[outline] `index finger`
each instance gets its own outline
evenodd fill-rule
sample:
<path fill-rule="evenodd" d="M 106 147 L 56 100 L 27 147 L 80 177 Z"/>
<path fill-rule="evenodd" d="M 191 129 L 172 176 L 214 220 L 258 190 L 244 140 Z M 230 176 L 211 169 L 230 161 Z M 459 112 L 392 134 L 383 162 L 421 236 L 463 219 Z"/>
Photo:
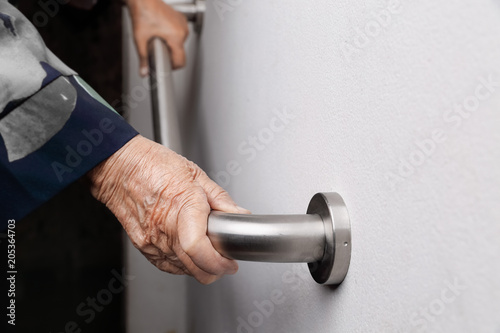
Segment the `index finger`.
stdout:
<path fill-rule="evenodd" d="M 207 235 L 208 216 L 210 212 L 210 207 L 204 194 L 205 201 L 201 200 L 192 201 L 182 207 L 178 215 L 178 236 L 181 248 L 191 259 L 196 266 L 208 273 L 213 275 L 232 274 L 236 273 L 238 267 L 237 263 L 233 260 L 228 259 L 224 257 L 216 251 Z"/>

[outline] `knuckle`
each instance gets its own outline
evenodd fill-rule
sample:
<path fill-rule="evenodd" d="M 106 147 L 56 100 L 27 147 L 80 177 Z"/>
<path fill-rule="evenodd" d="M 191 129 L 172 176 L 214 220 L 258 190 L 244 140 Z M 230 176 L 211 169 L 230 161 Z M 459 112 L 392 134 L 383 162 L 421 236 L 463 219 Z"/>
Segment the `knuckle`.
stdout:
<path fill-rule="evenodd" d="M 168 220 L 177 219 L 180 211 L 185 209 L 189 207 L 189 202 L 191 196 L 187 188 L 183 188 L 180 184 L 177 184 L 171 195 L 168 195 L 165 199 L 165 212 Z"/>
<path fill-rule="evenodd" d="M 194 162 L 188 161 L 187 165 L 186 166 L 190 173 L 193 179 L 196 179 L 205 174 L 203 170 L 197 166 Z"/>
<path fill-rule="evenodd" d="M 178 29 L 176 29 L 175 34 L 175 35 L 178 40 L 183 42 L 187 37 L 189 33 L 188 29 L 184 27 Z"/>
<path fill-rule="evenodd" d="M 213 185 L 207 189 L 207 196 L 211 198 L 213 202 L 220 201 L 230 200 L 230 197 L 228 193 L 217 185 Z"/>
<path fill-rule="evenodd" d="M 189 30 L 187 26 L 185 26 L 183 30 L 182 29 L 181 37 L 183 40 L 184 41 L 186 40 L 189 35 Z"/>
<path fill-rule="evenodd" d="M 227 192 L 223 189 L 217 186 L 218 187 L 214 187 L 211 191 L 212 196 L 213 195 L 214 200 L 226 199 L 230 197 L 229 196 Z"/>

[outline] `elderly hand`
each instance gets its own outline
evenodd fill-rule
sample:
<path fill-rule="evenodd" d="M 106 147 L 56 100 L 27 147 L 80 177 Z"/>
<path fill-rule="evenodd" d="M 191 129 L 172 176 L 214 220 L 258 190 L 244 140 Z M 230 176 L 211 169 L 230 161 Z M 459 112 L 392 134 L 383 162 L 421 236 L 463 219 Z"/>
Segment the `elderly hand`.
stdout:
<path fill-rule="evenodd" d="M 146 256 L 148 260 L 161 270 L 175 274 L 190 274 L 203 284 L 211 283 L 225 274 L 234 274 L 238 268 L 237 263 L 220 255 L 213 247 L 207 235 L 207 220 L 211 209 L 234 213 L 250 213 L 236 205 L 225 191 L 210 179 L 198 166 L 167 148 L 138 135 L 114 154 L 87 174 L 92 182 L 91 189 L 92 194 L 112 211 L 121 223 L 135 246 Z"/>
<path fill-rule="evenodd" d="M 148 74 L 147 45 L 149 40 L 154 37 L 159 37 L 165 40 L 169 48 L 171 55 L 172 68 L 175 69 L 183 67 L 186 61 L 186 57 L 184 47 L 184 43 L 189 33 L 187 21 L 183 14 L 179 13 L 166 4 L 161 0 L 126 0 L 128 6 L 131 14 L 133 26 L 134 38 L 140 61 L 140 73 L 143 77 Z"/>

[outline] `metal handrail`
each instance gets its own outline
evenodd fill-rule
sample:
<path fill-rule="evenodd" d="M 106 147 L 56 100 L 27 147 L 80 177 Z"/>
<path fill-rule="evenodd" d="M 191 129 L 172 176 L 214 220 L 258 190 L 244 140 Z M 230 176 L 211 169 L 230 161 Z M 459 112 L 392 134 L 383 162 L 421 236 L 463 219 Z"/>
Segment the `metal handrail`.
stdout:
<path fill-rule="evenodd" d="M 318 193 L 311 199 L 306 215 L 252 215 L 212 212 L 209 216 L 207 233 L 215 249 L 224 256 L 232 259 L 263 262 L 303 262 L 308 263 L 308 268 L 316 283 L 334 285 L 339 284 L 344 280 L 350 264 L 351 250 L 351 236 L 350 221 L 344 201 L 338 193 Z"/>
<path fill-rule="evenodd" d="M 338 193 L 318 193 L 311 199 L 306 215 L 256 215 L 234 214 L 213 211 L 208 218 L 207 234 L 216 250 L 224 256 L 231 259 L 265 262 L 307 262 L 311 274 L 315 281 L 321 284 L 340 284 L 344 279 L 349 268 L 351 253 L 351 237 L 350 220 L 343 200 Z M 181 154 L 181 143 L 177 110 L 175 104 L 173 79 L 168 47 L 164 41 L 155 37 L 149 44 L 149 59 L 154 129 L 154 137 L 156 141 Z M 202 22 L 203 12 L 195 12 L 205 6 L 194 6 L 190 7 L 186 5 L 183 9 L 187 17 Z"/>
<path fill-rule="evenodd" d="M 172 75 L 172 70 L 169 51 L 166 42 L 157 37 L 150 40 L 148 46 L 148 54 L 150 85 L 153 116 L 153 132 L 155 141 L 162 144 L 180 154 L 182 149 L 177 108 L 175 102 L 174 87 Z"/>

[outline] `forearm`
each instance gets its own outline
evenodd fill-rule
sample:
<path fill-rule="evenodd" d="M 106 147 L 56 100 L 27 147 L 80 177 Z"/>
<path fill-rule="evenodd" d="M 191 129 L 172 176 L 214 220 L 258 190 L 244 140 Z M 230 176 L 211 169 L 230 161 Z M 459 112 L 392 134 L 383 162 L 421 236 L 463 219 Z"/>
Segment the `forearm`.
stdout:
<path fill-rule="evenodd" d="M 116 151 L 138 133 L 104 102 L 88 85 L 46 48 L 36 30 L 22 14 L 5 1 L 0 1 L 0 104 L 0 182 L 3 186 L 0 196 L 0 215 L 4 217 L 20 219 L 80 177 Z"/>

